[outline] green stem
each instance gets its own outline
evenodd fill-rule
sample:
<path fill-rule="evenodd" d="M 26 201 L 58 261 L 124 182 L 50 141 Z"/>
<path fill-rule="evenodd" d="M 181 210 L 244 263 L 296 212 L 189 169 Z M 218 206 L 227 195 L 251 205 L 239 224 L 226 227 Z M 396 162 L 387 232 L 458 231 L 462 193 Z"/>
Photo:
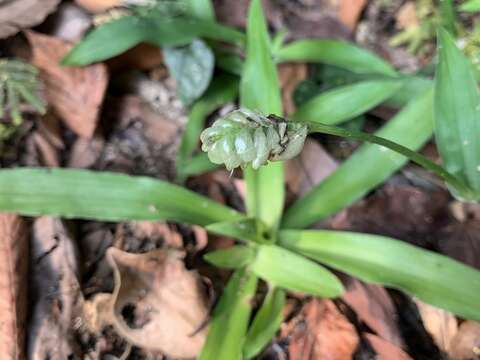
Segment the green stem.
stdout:
<path fill-rule="evenodd" d="M 358 131 L 346 130 L 344 128 L 317 123 L 307 122 L 310 134 L 315 132 L 333 135 L 367 142 L 379 145 L 394 151 L 406 157 L 426 169 L 436 174 L 457 191 L 464 197 L 467 199 L 476 199 L 475 192 L 455 176 L 450 173 L 445 169 L 424 156 L 390 140 L 366 133 Z"/>

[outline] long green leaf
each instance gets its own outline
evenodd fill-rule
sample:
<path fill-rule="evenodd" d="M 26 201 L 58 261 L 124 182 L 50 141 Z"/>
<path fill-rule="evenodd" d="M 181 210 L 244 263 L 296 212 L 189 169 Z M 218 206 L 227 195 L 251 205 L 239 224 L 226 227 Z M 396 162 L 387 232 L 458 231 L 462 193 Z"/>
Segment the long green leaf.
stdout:
<path fill-rule="evenodd" d="M 255 248 L 253 247 L 242 245 L 236 245 L 226 249 L 222 249 L 207 253 L 203 257 L 206 261 L 213 265 L 218 267 L 225 268 L 236 269 L 244 267 L 250 263 L 255 257 Z"/>
<path fill-rule="evenodd" d="M 282 48 L 276 54 L 276 58 L 281 62 L 299 61 L 300 62 L 316 62 L 328 64 L 344 68 L 348 70 L 356 73 L 379 74 L 392 76 L 396 76 L 396 71 L 385 61 L 374 54 L 368 51 L 346 42 L 335 40 L 300 40 L 292 43 Z"/>
<path fill-rule="evenodd" d="M 186 4 L 188 5 L 188 11 L 193 17 L 205 20 L 215 21 L 215 14 L 213 6 L 211 0 L 187 0 Z"/>
<path fill-rule="evenodd" d="M 242 350 L 245 339 L 251 311 L 251 302 L 255 294 L 257 283 L 257 278 L 252 274 L 244 270 L 238 270 L 232 276 L 219 302 L 214 311 L 206 343 L 198 360 L 240 360 L 242 357 Z"/>
<path fill-rule="evenodd" d="M 343 285 L 332 273 L 323 267 L 300 255 L 278 246 L 272 245 L 260 245 L 257 249 L 255 260 L 251 263 L 249 267 L 255 274 L 273 285 L 289 290 L 303 292 L 307 294 L 324 297 L 335 297 L 340 295 L 343 291 Z"/>
<path fill-rule="evenodd" d="M 176 185 L 146 177 L 136 177 L 106 172 L 95 172 L 83 170 L 43 169 L 21 168 L 17 169 L 0 170 L 0 211 L 15 212 L 25 215 L 47 215 L 71 218 L 94 219 L 108 221 L 133 220 L 153 220 L 164 219 L 203 225 L 224 221 L 234 221 L 243 217 L 238 212 Z"/>
<path fill-rule="evenodd" d="M 283 314 L 282 314 L 286 299 L 286 295 L 284 290 L 278 288 L 272 287 L 267 294 L 261 307 L 258 311 L 248 332 L 244 348 L 244 356 L 246 359 L 250 359 L 257 355 L 271 340 L 280 327 L 283 319 Z"/>
<path fill-rule="evenodd" d="M 331 125 L 337 124 L 353 118 L 365 112 L 381 103 L 387 99 L 402 86 L 402 82 L 395 80 L 369 80 L 336 88 L 323 93 L 306 102 L 292 115 L 292 119 L 296 121 L 309 122 L 318 122 Z"/>
<path fill-rule="evenodd" d="M 403 290 L 415 296 L 424 301 L 470 319 L 480 320 L 480 272 L 447 257 L 386 237 L 348 232 L 328 231 L 287 231 L 280 232 L 280 243 L 293 251 L 297 251 L 320 262 L 369 282 L 378 283 Z"/>
<path fill-rule="evenodd" d="M 86 65 L 107 59 L 120 54 L 142 42 L 158 46 L 179 46 L 189 44 L 195 37 L 202 37 L 234 43 L 241 43 L 244 39 L 244 35 L 236 30 L 226 27 L 215 22 L 197 19 L 188 19 L 180 17 L 167 18 L 159 15 L 150 17 L 125 16 L 102 25 L 89 32 L 86 37 L 69 52 L 62 62 L 66 65 Z"/>
<path fill-rule="evenodd" d="M 260 242 L 265 242 L 269 241 L 265 237 L 267 229 L 265 225 L 258 219 L 240 219 L 242 220 L 231 222 L 223 222 L 211 224 L 206 227 L 207 231 L 218 235 L 227 236 L 241 241 Z"/>
<path fill-rule="evenodd" d="M 436 75 L 435 84 L 435 132 L 437 145 L 447 170 L 467 183 L 480 195 L 480 99 L 474 75 L 468 60 L 456 46 L 452 37 L 445 29 L 439 29 L 439 62 Z"/>
<path fill-rule="evenodd" d="M 404 156 L 380 146 L 371 144 L 364 144 L 331 175 L 287 209 L 282 224 L 282 228 L 300 228 L 308 226 L 321 219 L 333 214 L 356 201 L 387 179 L 407 162 Z M 378 131 L 376 135 L 390 140 L 413 150 L 417 150 L 430 138 L 433 128 L 433 95 L 431 89 L 419 98 L 414 100 Z"/>
<path fill-rule="evenodd" d="M 240 95 L 241 105 L 247 108 L 265 113 L 280 115 L 282 110 L 279 83 L 276 67 L 271 55 L 270 46 L 270 40 L 260 1 L 252 0 L 248 14 L 246 60 L 244 66 L 241 80 Z M 277 227 L 282 213 L 284 200 L 284 184 L 283 165 L 280 161 L 261 167 L 257 172 L 248 167 L 245 171 L 245 176 L 247 187 L 247 209 L 250 216 L 259 218 L 269 226 Z"/>

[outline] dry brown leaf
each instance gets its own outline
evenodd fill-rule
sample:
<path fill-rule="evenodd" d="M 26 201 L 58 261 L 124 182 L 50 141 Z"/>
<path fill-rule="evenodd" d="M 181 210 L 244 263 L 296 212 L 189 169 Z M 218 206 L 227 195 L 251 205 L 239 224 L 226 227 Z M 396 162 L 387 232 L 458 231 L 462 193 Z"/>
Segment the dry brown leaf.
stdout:
<path fill-rule="evenodd" d="M 37 360 L 61 360 L 79 357 L 79 350 L 74 339 L 76 328 L 81 315 L 83 300 L 78 281 L 78 267 L 77 250 L 73 239 L 62 221 L 58 219 L 49 217 L 41 217 L 36 219 L 33 226 L 32 249 L 32 279 L 34 296 L 33 311 L 29 326 L 28 359 Z"/>
<path fill-rule="evenodd" d="M 5 38 L 14 34 L 21 30 L 40 24 L 45 19 L 47 15 L 54 11 L 60 0 L 16 0 L 12 1 L 0 1 L 0 38 Z"/>
<path fill-rule="evenodd" d="M 480 359 L 480 323 L 472 321 L 466 321 L 462 323 L 456 336 L 452 339 L 450 355 L 456 360 L 476 360 Z"/>
<path fill-rule="evenodd" d="M 417 306 L 425 328 L 432 337 L 436 345 L 444 352 L 449 352 L 453 337 L 457 334 L 458 328 L 457 318 L 451 313 L 433 306 L 425 303 L 413 297 L 413 300 Z"/>
<path fill-rule="evenodd" d="M 337 168 L 337 163 L 319 143 L 311 139 L 307 139 L 303 149 L 301 155 L 291 160 L 286 163 L 286 182 L 292 192 L 300 196 L 306 193 L 315 185 L 319 183 L 333 172 Z"/>
<path fill-rule="evenodd" d="M 393 359 L 398 360 L 412 360 L 410 356 L 407 353 L 397 346 L 373 334 L 365 333 L 364 335 L 368 340 L 371 345 L 377 354 L 376 360 L 389 360 Z"/>
<path fill-rule="evenodd" d="M 293 333 L 289 349 L 290 360 L 314 360 L 318 359 L 327 360 L 344 360 L 351 359 L 359 342 L 359 339 L 354 327 L 338 309 L 331 300 L 324 300 L 314 299 L 304 306 L 303 310 L 306 322 L 305 326 L 300 328 Z"/>
<path fill-rule="evenodd" d="M 28 229 L 25 223 L 19 216 L 11 214 L 0 214 L 0 348 L 2 353 L 1 358 L 7 360 L 15 360 L 24 358 L 24 353 L 25 323 L 27 311 L 27 294 L 28 238 L 27 240 Z"/>
<path fill-rule="evenodd" d="M 400 347 L 404 346 L 400 331 L 396 322 L 397 312 L 393 302 L 384 288 L 378 285 L 363 283 L 353 278 L 348 278 L 346 289 L 347 290 L 342 296 L 343 300 L 352 308 L 354 309 L 360 319 L 381 337 L 394 345 Z"/>
<path fill-rule="evenodd" d="M 338 16 L 342 23 L 352 31 L 354 30 L 357 24 L 359 18 L 361 14 L 367 3 L 367 0 L 341 0 L 338 9 Z"/>
<path fill-rule="evenodd" d="M 100 13 L 105 11 L 111 8 L 121 5 L 123 2 L 122 0 L 75 0 L 75 3 L 87 10 L 93 13 Z"/>
<path fill-rule="evenodd" d="M 197 273 L 186 269 L 182 259 L 183 254 L 175 250 L 156 250 L 143 254 L 132 254 L 111 247 L 107 252 L 107 258 L 114 270 L 115 284 L 115 289 L 109 300 L 103 295 L 95 300 L 95 304 L 88 305 L 88 309 L 91 323 L 101 326 L 107 323 L 111 323 L 119 334 L 133 344 L 152 351 L 159 351 L 175 358 L 193 358 L 198 355 L 204 343 L 208 328 L 203 326 L 208 316 L 207 302 Z M 91 309 L 103 309 L 103 314 Z M 110 302 L 110 306 L 106 306 L 105 302 Z"/>
<path fill-rule="evenodd" d="M 400 9 L 397 14 L 396 19 L 396 27 L 399 29 L 405 29 L 414 26 L 418 26 L 418 18 L 416 12 L 416 6 L 414 1 L 409 1 L 404 4 Z"/>
<path fill-rule="evenodd" d="M 296 109 L 293 99 L 293 93 L 297 87 L 300 82 L 306 79 L 308 74 L 307 65 L 303 63 L 287 63 L 285 64 L 280 64 L 278 69 L 281 92 L 283 107 L 284 112 L 287 116 L 293 113 Z"/>
<path fill-rule="evenodd" d="M 60 39 L 27 30 L 26 34 L 32 47 L 33 56 L 32 63 L 39 68 L 41 77 L 45 84 L 45 93 L 47 101 L 68 127 L 80 136 L 91 138 L 96 128 L 100 107 L 102 103 L 108 80 L 107 70 L 104 64 L 96 64 L 83 67 L 66 67 L 58 64 L 71 48 L 70 44 Z"/>
<path fill-rule="evenodd" d="M 69 158 L 67 163 L 67 167 L 74 168 L 88 168 L 94 165 L 100 156 L 105 144 L 104 137 L 94 134 L 91 139 L 79 137 L 74 143 L 69 153 Z"/>

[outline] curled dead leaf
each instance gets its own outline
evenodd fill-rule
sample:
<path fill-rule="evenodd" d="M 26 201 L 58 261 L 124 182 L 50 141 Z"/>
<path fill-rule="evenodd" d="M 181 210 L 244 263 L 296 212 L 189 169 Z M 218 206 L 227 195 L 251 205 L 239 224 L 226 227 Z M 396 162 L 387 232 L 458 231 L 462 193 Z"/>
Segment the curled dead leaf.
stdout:
<path fill-rule="evenodd" d="M 182 259 L 183 253 L 176 250 L 156 250 L 143 254 L 132 254 L 110 247 L 107 253 L 107 259 L 114 270 L 115 288 L 112 295 L 101 294 L 86 308 L 91 326 L 99 328 L 106 324 L 112 324 L 118 333 L 128 341 L 133 344 L 152 351 L 159 351 L 171 357 L 184 359 L 195 358 L 200 352 L 205 340 L 208 328 L 202 326 L 208 318 L 208 306 L 200 280 L 196 272 L 187 270 Z"/>
<path fill-rule="evenodd" d="M 91 138 L 94 133 L 97 123 L 100 107 L 102 103 L 108 80 L 107 70 L 105 64 L 95 64 L 80 68 L 67 67 L 59 65 L 61 60 L 71 48 L 70 44 L 60 39 L 27 30 L 26 35 L 32 47 L 33 56 L 32 63 L 40 69 L 40 76 L 45 84 L 45 95 L 48 103 L 69 128 L 80 136 Z"/>
<path fill-rule="evenodd" d="M 54 11 L 60 0 L 16 0 L 12 1 L 0 1 L 0 39 L 13 35 L 21 30 L 40 24 L 45 19 L 47 15 Z"/>
<path fill-rule="evenodd" d="M 0 335 L 0 348 L 2 352 L 1 359 L 12 360 L 23 359 L 24 355 L 25 319 L 26 319 L 27 283 L 26 278 L 28 253 L 27 228 L 26 224 L 19 216 L 11 214 L 0 214 Z"/>
<path fill-rule="evenodd" d="M 397 346 L 373 334 L 365 333 L 365 336 L 377 354 L 375 358 L 377 360 L 388 360 L 392 359 L 399 360 L 413 360 L 407 353 Z"/>
<path fill-rule="evenodd" d="M 478 360 L 480 357 L 480 323 L 473 321 L 466 321 L 461 324 L 458 332 L 453 338 L 451 342 L 450 350 L 449 354 L 453 359 L 458 360 Z"/>

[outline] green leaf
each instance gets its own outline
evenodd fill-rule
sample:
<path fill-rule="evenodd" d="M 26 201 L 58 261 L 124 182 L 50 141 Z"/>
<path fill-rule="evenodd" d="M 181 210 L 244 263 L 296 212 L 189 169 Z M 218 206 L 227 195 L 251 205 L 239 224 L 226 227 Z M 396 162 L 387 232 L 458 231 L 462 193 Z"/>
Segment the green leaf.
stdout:
<path fill-rule="evenodd" d="M 205 121 L 208 116 L 219 107 L 229 102 L 234 101 L 238 93 L 238 78 L 227 74 L 223 74 L 215 77 L 207 90 L 199 100 L 195 102 L 191 109 L 185 131 L 178 151 L 177 160 L 177 172 L 184 173 L 183 168 L 186 163 L 198 146 L 200 134 L 204 127 Z"/>
<path fill-rule="evenodd" d="M 255 248 L 249 246 L 241 245 L 237 245 L 226 249 L 219 250 L 205 254 L 203 257 L 206 261 L 217 267 L 235 269 L 241 268 L 249 264 L 255 257 Z"/>
<path fill-rule="evenodd" d="M 381 146 L 370 144 L 364 144 L 331 175 L 287 209 L 282 224 L 282 228 L 300 228 L 308 226 L 319 220 L 335 213 L 350 205 L 390 177 L 395 172 L 403 166 L 407 161 L 405 157 Z M 413 150 L 417 150 L 431 137 L 433 125 L 433 91 L 429 90 L 419 98 L 411 101 L 407 106 L 377 132 L 376 135 L 397 143 Z"/>
<path fill-rule="evenodd" d="M 282 108 L 281 104 L 280 89 L 276 67 L 271 54 L 270 45 L 270 40 L 260 1 L 254 0 L 250 3 L 247 25 L 247 36 L 246 59 L 243 69 L 240 88 L 240 98 L 242 106 L 252 110 L 257 110 L 263 113 L 281 115 Z M 256 217 L 262 220 L 269 226 L 277 227 L 282 213 L 284 200 L 284 186 L 283 165 L 280 161 L 261 167 L 257 172 L 248 167 L 244 173 L 247 186 L 247 194 L 246 203 L 248 214 L 252 217 Z"/>
<path fill-rule="evenodd" d="M 396 71 L 385 61 L 374 54 L 368 51 L 346 42 L 335 40 L 301 40 L 292 43 L 280 49 L 276 55 L 278 61 L 283 62 L 289 62 L 293 61 L 300 62 L 316 62 L 328 64 L 343 68 L 356 73 L 379 74 L 393 76 L 397 75 Z"/>
<path fill-rule="evenodd" d="M 459 6 L 459 10 L 465 12 L 476 12 L 480 11 L 480 0 L 471 0 L 465 2 Z"/>
<path fill-rule="evenodd" d="M 219 302 L 214 311 L 206 343 L 198 360 L 240 360 L 242 357 L 242 350 L 250 317 L 251 309 L 251 303 L 255 293 L 257 284 L 257 278 L 251 273 L 244 270 L 237 270 L 232 276 Z"/>
<path fill-rule="evenodd" d="M 176 185 L 146 177 L 136 177 L 113 173 L 80 170 L 19 168 L 19 169 L 0 170 L 0 211 L 15 212 L 25 215 L 46 215 L 70 218 L 95 219 L 106 221 L 141 220 L 157 220 L 162 219 L 204 225 L 216 222 L 237 220 L 243 217 L 238 212 Z"/>
<path fill-rule="evenodd" d="M 456 14 L 454 5 L 453 0 L 441 0 L 440 3 L 441 22 L 443 27 L 445 27 L 453 36 L 457 35 L 456 25 L 457 21 L 456 18 Z"/>
<path fill-rule="evenodd" d="M 190 176 L 199 175 L 216 169 L 220 166 L 211 162 L 208 157 L 208 154 L 202 152 L 181 163 L 177 161 L 176 165 L 177 169 L 176 182 L 178 183 L 182 183 Z"/>
<path fill-rule="evenodd" d="M 271 340 L 280 327 L 283 319 L 283 310 L 286 299 L 286 294 L 282 289 L 276 288 L 270 288 L 261 307 L 258 311 L 248 332 L 244 347 L 244 358 L 250 359 L 256 356 Z"/>
<path fill-rule="evenodd" d="M 215 19 L 215 15 L 213 6 L 211 0 L 187 0 L 188 12 L 194 17 L 200 19 L 214 21 Z"/>
<path fill-rule="evenodd" d="M 211 224 L 206 227 L 207 231 L 211 232 L 211 233 L 224 236 L 231 237 L 235 239 L 243 241 L 260 242 L 267 242 L 270 234 L 268 234 L 266 226 L 258 219 L 242 219 L 238 221 L 215 223 Z"/>
<path fill-rule="evenodd" d="M 249 268 L 259 277 L 272 284 L 288 290 L 301 292 L 312 295 L 323 297 L 335 297 L 341 295 L 343 291 L 343 286 L 339 280 L 329 271 L 323 267 L 302 256 L 281 247 L 273 245 L 259 245 L 255 259 L 251 264 Z"/>
<path fill-rule="evenodd" d="M 368 80 L 353 84 L 339 87 L 322 93 L 303 104 L 292 116 L 292 120 L 306 122 L 318 122 L 331 125 L 338 124 L 362 114 L 386 100 L 388 98 L 400 88 L 403 82 L 395 80 Z"/>
<path fill-rule="evenodd" d="M 435 83 L 435 99 L 434 103 L 435 113 L 435 130 L 436 142 L 446 169 L 466 183 L 480 195 L 480 100 L 474 75 L 468 60 L 456 46 L 452 37 L 446 30 L 440 29 L 438 34 L 439 38 L 439 62 L 437 69 Z"/>
<path fill-rule="evenodd" d="M 328 231 L 287 231 L 280 232 L 280 243 L 293 251 L 297 251 L 318 261 L 357 277 L 365 281 L 377 283 L 403 290 L 415 296 L 424 301 L 470 319 L 480 320 L 480 303 L 477 298 L 480 293 L 480 272 L 447 257 L 386 237 L 348 232 Z"/>
<path fill-rule="evenodd" d="M 163 52 L 165 62 L 170 72 L 176 80 L 177 88 L 177 95 L 184 104 L 188 106 L 194 101 L 202 95 L 207 88 L 209 84 L 213 74 L 215 59 L 212 51 L 205 42 L 199 39 L 194 39 L 190 44 L 182 47 L 170 48 L 164 48 Z"/>
<path fill-rule="evenodd" d="M 120 54 L 142 42 L 148 43 L 161 47 L 169 47 L 187 45 L 195 38 L 202 37 L 238 44 L 244 42 L 244 35 L 238 31 L 211 21 L 178 17 L 157 16 L 125 16 L 101 25 L 88 33 L 86 37 L 70 51 L 61 62 L 66 65 L 86 65 L 113 57 Z"/>

